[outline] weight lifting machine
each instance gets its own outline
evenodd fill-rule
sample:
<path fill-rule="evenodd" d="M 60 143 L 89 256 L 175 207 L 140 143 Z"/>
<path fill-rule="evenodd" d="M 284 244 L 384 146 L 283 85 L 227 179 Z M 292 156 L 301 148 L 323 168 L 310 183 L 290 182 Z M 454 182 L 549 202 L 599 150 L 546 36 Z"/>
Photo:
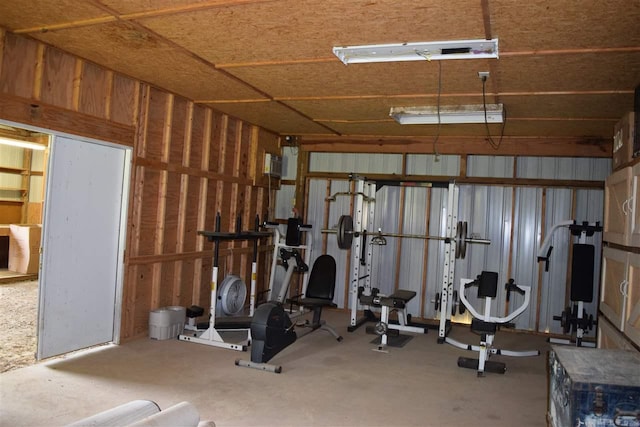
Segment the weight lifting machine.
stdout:
<path fill-rule="evenodd" d="M 566 220 L 554 225 L 546 237 L 538 252 L 537 258 L 539 262 L 545 261 L 545 271 L 548 271 L 551 253 L 553 248 L 552 239 L 554 232 L 564 227 L 568 227 L 571 235 L 578 237 L 578 243 L 573 243 L 570 288 L 570 305 L 564 310 L 560 316 L 553 316 L 554 320 L 560 321 L 564 334 L 569 334 L 575 331 L 575 346 L 595 347 L 595 343 L 583 341 L 584 334 L 591 330 L 597 322 L 592 315 L 587 314 L 584 304 L 593 302 L 594 282 L 595 247 L 591 244 L 586 244 L 586 238 L 591 237 L 597 232 L 602 232 L 602 227 L 599 222 L 591 223 L 586 222 L 578 223 L 574 220 Z M 573 344 L 573 339 L 564 339 L 550 338 L 549 342 L 561 344 Z"/>
<path fill-rule="evenodd" d="M 242 231 L 240 216 L 236 221 L 236 232 L 220 232 L 220 214 L 218 213 L 215 220 L 215 231 L 198 231 L 199 235 L 206 237 L 209 241 L 214 243 L 210 301 L 209 321 L 206 329 L 200 330 L 196 325 L 195 329 L 186 328 L 185 332 L 177 337 L 182 341 L 187 341 L 212 346 L 230 349 L 238 351 L 246 351 L 251 341 L 250 329 L 251 317 L 254 313 L 256 290 L 258 239 L 271 236 L 271 232 L 259 231 L 259 219 L 256 215 L 254 231 Z M 231 317 L 225 318 L 216 316 L 218 283 L 218 262 L 220 241 L 238 241 L 247 240 L 253 241 L 253 254 L 251 274 L 250 311 L 250 317 Z M 247 335 L 246 340 L 240 343 L 234 343 L 225 341 L 221 334 L 222 331 L 246 331 Z M 194 318 L 203 314 L 203 308 L 193 306 L 187 310 L 188 317 Z"/>
<path fill-rule="evenodd" d="M 514 283 L 513 279 L 509 280 L 505 287 L 507 294 L 506 300 L 509 301 L 511 292 L 516 292 L 524 295 L 524 302 L 511 313 L 504 317 L 491 316 L 491 302 L 497 295 L 498 273 L 483 271 L 476 280 L 466 279 L 461 279 L 458 293 L 461 302 L 473 316 L 471 327 L 472 331 L 481 335 L 480 346 L 461 343 L 449 337 L 445 338 L 446 342 L 456 347 L 464 350 L 475 351 L 479 354 L 478 359 L 459 357 L 457 366 L 476 370 L 479 377 L 484 376 L 485 371 L 503 374 L 506 370 L 506 365 L 501 362 L 489 361 L 490 356 L 495 354 L 500 355 L 520 357 L 540 356 L 540 351 L 514 351 L 495 348 L 493 344 L 496 331 L 499 326 L 508 327 L 513 327 L 511 321 L 524 312 L 529 304 L 531 286 L 521 286 Z M 478 312 L 466 298 L 465 289 L 476 285 L 478 289 L 477 297 L 484 300 L 484 308 L 482 313 Z"/>
<path fill-rule="evenodd" d="M 429 326 L 410 322 L 406 309 L 406 303 L 415 296 L 415 292 L 401 289 L 388 296 L 378 294 L 377 289 L 370 287 L 372 247 L 367 242 L 367 236 L 371 236 L 379 242 L 385 241 L 385 237 L 413 238 L 443 241 L 445 245 L 444 270 L 441 285 L 442 292 L 438 294 L 436 305 L 440 308 L 439 331 L 438 343 L 443 343 L 451 327 L 452 312 L 459 305 L 453 285 L 456 258 L 465 258 L 467 243 L 491 244 L 489 240 L 467 237 L 467 222 L 458 222 L 457 218 L 459 190 L 454 182 L 423 182 L 369 181 L 364 178 L 351 175 L 350 180 L 354 181 L 355 188 L 354 192 L 345 192 L 337 193 L 326 200 L 333 201 L 339 195 L 354 195 L 354 218 L 350 216 L 342 216 L 339 221 L 337 230 L 322 230 L 323 233 L 334 233 L 337 237 L 338 246 L 342 249 L 351 249 L 351 261 L 350 296 L 351 318 L 348 330 L 352 332 L 366 322 L 374 321 L 378 322 L 377 331 L 385 331 L 390 328 L 415 332 L 425 332 Z M 385 185 L 448 188 L 446 236 L 435 236 L 367 231 L 367 225 L 373 223 L 375 208 L 375 196 L 378 189 Z M 373 302 L 384 301 L 377 298 L 391 298 L 402 305 L 401 321 L 399 325 L 388 325 L 387 305 Z M 372 306 L 381 306 L 385 319 L 379 320 L 372 310 Z M 359 310 L 364 310 L 364 316 L 360 318 L 356 317 Z M 396 292 L 402 292 L 402 298 L 397 298 Z"/>

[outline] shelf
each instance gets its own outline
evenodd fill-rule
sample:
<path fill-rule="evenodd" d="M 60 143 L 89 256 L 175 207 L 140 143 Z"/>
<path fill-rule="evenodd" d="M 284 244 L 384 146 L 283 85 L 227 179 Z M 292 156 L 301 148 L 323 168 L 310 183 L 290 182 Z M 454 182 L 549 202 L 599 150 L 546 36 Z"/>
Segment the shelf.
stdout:
<path fill-rule="evenodd" d="M 0 166 L 0 173 L 18 174 L 22 174 L 28 171 L 27 170 L 27 169 L 20 168 L 16 168 L 10 167 Z"/>

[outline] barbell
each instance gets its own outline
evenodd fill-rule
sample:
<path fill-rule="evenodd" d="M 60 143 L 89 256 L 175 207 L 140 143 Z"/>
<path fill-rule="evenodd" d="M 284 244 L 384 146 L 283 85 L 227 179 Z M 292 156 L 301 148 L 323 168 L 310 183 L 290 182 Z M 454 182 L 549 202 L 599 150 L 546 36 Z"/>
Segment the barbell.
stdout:
<path fill-rule="evenodd" d="M 430 240 L 439 240 L 444 241 L 449 244 L 451 243 L 455 244 L 455 257 L 464 259 L 466 255 L 466 247 L 467 243 L 486 244 L 491 244 L 490 240 L 467 237 L 467 222 L 457 222 L 456 236 L 452 237 L 447 237 L 417 234 L 389 233 L 380 231 L 369 233 L 366 230 L 362 232 L 354 231 L 353 224 L 353 218 L 348 215 L 342 215 L 339 219 L 337 229 L 324 229 L 320 231 L 323 233 L 329 233 L 336 234 L 338 247 L 342 249 L 349 249 L 352 245 L 353 238 L 368 235 L 383 237 L 412 238 Z"/>

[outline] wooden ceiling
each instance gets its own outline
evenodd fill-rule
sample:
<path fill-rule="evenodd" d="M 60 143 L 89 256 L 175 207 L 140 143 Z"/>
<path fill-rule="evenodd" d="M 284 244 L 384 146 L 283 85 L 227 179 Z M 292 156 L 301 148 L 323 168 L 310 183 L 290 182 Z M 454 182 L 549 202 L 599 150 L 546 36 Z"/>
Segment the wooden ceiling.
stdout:
<path fill-rule="evenodd" d="M 503 102 L 509 117 L 503 132 L 510 137 L 540 137 L 552 141 L 564 138 L 592 140 L 612 138 L 614 124 L 633 107 L 633 91 L 640 83 L 640 1 L 620 0 L 610 2 L 562 0 L 72 0 L 3 0 L 0 4 L 0 25 L 15 33 L 24 34 L 104 66 L 158 86 L 280 134 L 314 138 L 400 138 L 436 135 L 437 126 L 419 125 L 401 126 L 388 116 L 390 106 L 437 105 L 438 80 L 441 75 L 441 104 L 482 104 L 482 83 L 476 73 L 488 70 L 487 103 Z M 345 66 L 332 53 L 333 46 L 485 38 L 499 38 L 500 59 L 353 64 Z M 439 133 L 446 137 L 485 135 L 485 125 L 443 125 Z M 490 125 L 490 132 L 496 137 L 501 131 L 501 125 Z"/>

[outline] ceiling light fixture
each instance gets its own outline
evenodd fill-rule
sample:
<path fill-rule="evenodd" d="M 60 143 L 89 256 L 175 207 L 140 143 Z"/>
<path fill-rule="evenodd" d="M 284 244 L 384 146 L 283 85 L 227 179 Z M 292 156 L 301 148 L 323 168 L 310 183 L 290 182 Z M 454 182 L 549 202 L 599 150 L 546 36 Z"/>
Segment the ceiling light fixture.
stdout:
<path fill-rule="evenodd" d="M 439 112 L 437 106 L 392 107 L 389 114 L 392 117 L 400 124 L 456 124 L 491 123 L 503 123 L 504 119 L 504 113 L 503 104 L 486 104 L 486 111 L 483 104 L 468 105 L 440 106 Z"/>
<path fill-rule="evenodd" d="M 498 58 L 498 38 L 488 40 L 484 39 L 472 40 L 425 42 L 369 45 L 334 47 L 333 52 L 344 64 L 357 63 L 385 62 L 431 60 L 462 59 Z"/>
<path fill-rule="evenodd" d="M 0 144 L 5 145 L 36 150 L 45 150 L 47 146 L 32 142 L 14 139 L 4 137 L 0 137 Z"/>

